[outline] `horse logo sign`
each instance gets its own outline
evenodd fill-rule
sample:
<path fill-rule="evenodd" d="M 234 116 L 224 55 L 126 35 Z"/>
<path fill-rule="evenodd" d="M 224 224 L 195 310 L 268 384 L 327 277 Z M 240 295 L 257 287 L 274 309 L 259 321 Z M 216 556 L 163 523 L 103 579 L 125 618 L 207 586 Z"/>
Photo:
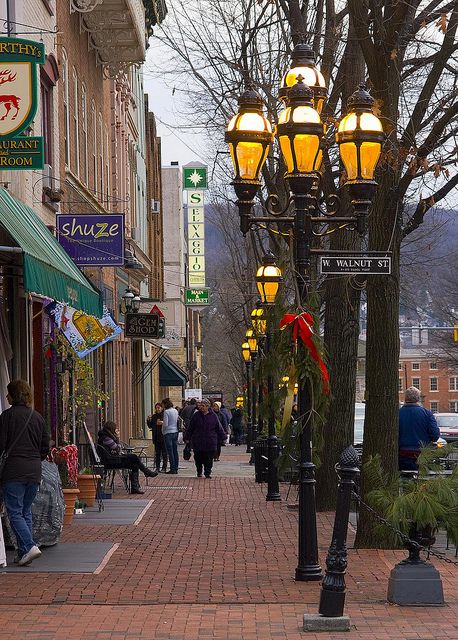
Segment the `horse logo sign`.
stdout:
<path fill-rule="evenodd" d="M 37 64 L 45 64 L 44 44 L 38 42 L 14 38 L 0 37 L 0 168 L 38 168 L 42 161 L 42 138 L 33 138 L 27 137 L 27 146 L 19 135 L 28 128 L 33 121 L 37 110 L 38 99 L 37 82 Z"/>

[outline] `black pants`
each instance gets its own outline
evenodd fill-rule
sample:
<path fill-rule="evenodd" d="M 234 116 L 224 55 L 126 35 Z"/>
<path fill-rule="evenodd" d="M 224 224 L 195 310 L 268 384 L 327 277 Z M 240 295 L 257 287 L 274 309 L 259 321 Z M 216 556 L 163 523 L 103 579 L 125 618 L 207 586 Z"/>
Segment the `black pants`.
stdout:
<path fill-rule="evenodd" d="M 159 471 L 161 467 L 161 459 L 162 461 L 162 469 L 165 470 L 167 466 L 168 458 L 167 452 L 164 441 L 162 440 L 154 443 L 155 449 L 155 462 L 157 471 Z"/>
<path fill-rule="evenodd" d="M 213 451 L 194 451 L 194 459 L 197 472 L 198 476 L 202 474 L 202 466 L 204 471 L 204 475 L 208 478 L 211 474 L 213 464 L 213 460 L 215 452 Z"/>
<path fill-rule="evenodd" d="M 136 454 L 121 454 L 123 455 L 106 457 L 103 461 L 104 467 L 114 469 L 125 468 L 129 469 L 133 471 L 140 471 L 145 472 L 147 469 Z"/>

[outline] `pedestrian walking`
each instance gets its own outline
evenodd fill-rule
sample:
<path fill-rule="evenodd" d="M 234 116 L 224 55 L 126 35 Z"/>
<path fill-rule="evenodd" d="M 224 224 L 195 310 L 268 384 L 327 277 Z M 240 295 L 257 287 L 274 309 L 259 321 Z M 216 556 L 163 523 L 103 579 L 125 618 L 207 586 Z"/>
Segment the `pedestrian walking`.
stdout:
<path fill-rule="evenodd" d="M 165 473 L 167 469 L 168 456 L 162 432 L 163 416 L 163 408 L 161 403 L 155 403 L 155 413 L 147 418 L 147 425 L 152 433 L 152 438 L 155 449 L 155 460 L 156 470 Z"/>
<path fill-rule="evenodd" d="M 161 402 L 164 410 L 163 418 L 162 431 L 168 456 L 170 468 L 167 474 L 178 474 L 178 449 L 177 445 L 178 441 L 178 419 L 179 417 L 177 409 L 176 410 L 168 397 Z"/>
<path fill-rule="evenodd" d="M 197 473 L 197 477 L 202 477 L 202 471 L 204 472 L 205 478 L 210 479 L 216 450 L 220 446 L 222 441 L 226 438 L 226 434 L 214 411 L 210 408 L 211 403 L 207 398 L 203 398 L 199 405 L 199 409 L 193 415 L 191 419 L 190 424 L 184 436 L 185 442 L 190 442 L 194 453 L 194 459 Z"/>
<path fill-rule="evenodd" d="M 415 387 L 409 387 L 405 392 L 405 401 L 399 412 L 399 470 L 418 470 L 417 459 L 422 447 L 430 443 L 437 441 L 440 436 L 440 431 L 433 413 L 420 405 L 421 393 L 419 389 Z"/>
<path fill-rule="evenodd" d="M 130 494 L 142 494 L 145 492 L 140 488 L 139 475 L 139 470 L 147 477 L 156 477 L 159 473 L 150 469 L 144 465 L 136 454 L 130 453 L 122 454 L 122 444 L 119 438 L 119 434 L 116 423 L 111 421 L 107 421 L 104 426 L 98 433 L 98 442 L 100 455 L 102 462 L 107 469 L 129 469 L 130 485 Z"/>
<path fill-rule="evenodd" d="M 183 420 L 184 426 L 184 431 L 188 428 L 193 414 L 197 411 L 197 401 L 194 397 L 187 402 L 180 412 L 180 416 Z"/>
<path fill-rule="evenodd" d="M 234 408 L 232 411 L 232 415 L 231 426 L 232 432 L 233 442 L 235 446 L 239 446 L 242 441 L 243 432 L 242 417 L 242 410 L 239 408 Z"/>
<path fill-rule="evenodd" d="M 42 470 L 41 463 L 49 453 L 49 437 L 43 417 L 32 406 L 32 393 L 30 385 L 25 380 L 14 380 L 7 385 L 7 399 L 11 407 L 3 412 L 0 417 L 0 453 L 9 452 L 2 472 L 1 481 L 4 501 L 9 521 L 17 542 L 17 563 L 22 566 L 28 565 L 42 554 L 33 538 L 33 527 L 31 507 L 39 488 Z"/>
<path fill-rule="evenodd" d="M 218 441 L 217 448 L 214 457 L 214 461 L 219 461 L 221 453 L 221 447 L 226 444 L 227 437 L 230 433 L 227 418 L 225 414 L 221 412 L 221 402 L 217 401 L 213 401 L 212 409 L 216 416 L 223 430 L 226 434 L 226 437 L 222 441 Z"/>

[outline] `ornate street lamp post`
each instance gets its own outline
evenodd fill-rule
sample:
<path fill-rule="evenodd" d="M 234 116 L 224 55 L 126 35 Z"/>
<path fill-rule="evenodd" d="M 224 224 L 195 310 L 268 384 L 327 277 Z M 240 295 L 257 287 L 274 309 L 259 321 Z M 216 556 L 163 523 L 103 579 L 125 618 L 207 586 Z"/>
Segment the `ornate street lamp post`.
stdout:
<path fill-rule="evenodd" d="M 249 328 L 246 332 L 246 342 L 249 347 L 251 363 L 251 440 L 251 451 L 250 464 L 254 464 L 254 444 L 258 436 L 257 407 L 257 390 L 255 376 L 255 368 L 258 351 L 258 342 L 253 330 Z"/>
<path fill-rule="evenodd" d="M 247 394 L 247 446 L 246 453 L 251 453 L 252 437 L 252 406 L 251 383 L 251 358 L 250 347 L 247 341 L 242 344 L 242 356 L 246 366 Z"/>
<path fill-rule="evenodd" d="M 279 488 L 277 468 L 276 463 L 279 453 L 278 441 L 275 430 L 275 421 L 274 408 L 272 402 L 273 390 L 273 377 L 269 365 L 269 369 L 267 377 L 267 388 L 269 408 L 268 415 L 268 488 L 266 499 L 268 501 L 280 501 L 281 499 Z M 282 277 L 281 270 L 277 267 L 275 257 L 270 251 L 263 257 L 262 265 L 257 271 L 256 278 L 256 282 L 261 299 L 261 304 L 265 307 L 269 308 L 275 304 L 275 300 Z M 266 325 L 266 355 L 270 355 L 272 335 L 271 322 L 269 318 Z"/>
<path fill-rule="evenodd" d="M 302 44 L 295 48 L 292 58 L 292 68 L 284 75 L 280 92 L 286 106 L 279 115 L 276 134 L 287 170 L 285 176 L 291 195 L 284 211 L 272 210 L 270 204 L 278 198 L 267 197 L 267 216 L 253 215 L 254 198 L 260 186 L 260 174 L 272 141 L 272 129 L 262 112 L 262 98 L 250 87 L 239 99 L 239 112 L 231 119 L 226 132 L 226 140 L 229 144 L 235 172 L 233 184 L 238 200 L 241 232 L 245 235 L 252 227 L 281 223 L 292 228 L 294 240 L 294 269 L 302 308 L 307 308 L 309 299 L 311 257 L 326 251 L 311 246 L 315 231 L 324 225 L 337 225 L 357 230 L 361 236 L 366 232 L 367 218 L 376 186 L 374 174 L 380 155 L 384 136 L 381 122 L 372 111 L 373 99 L 362 86 L 349 98 L 347 114 L 340 123 L 336 137 L 342 163 L 345 168 L 344 180 L 351 202 L 351 210 L 348 215 L 337 216 L 331 204 L 339 201 L 338 196 L 328 197 L 325 211 L 318 202 L 321 178 L 323 125 L 320 115 L 326 95 L 323 77 L 316 68 L 311 48 Z M 302 422 L 300 434 L 298 563 L 296 570 L 296 580 L 319 580 L 321 576 L 318 553 L 316 522 L 314 466 L 312 462 L 311 427 L 313 406 L 310 385 L 307 379 L 301 378 L 298 393 L 298 413 Z M 300 349 L 306 348 L 299 341 Z"/>

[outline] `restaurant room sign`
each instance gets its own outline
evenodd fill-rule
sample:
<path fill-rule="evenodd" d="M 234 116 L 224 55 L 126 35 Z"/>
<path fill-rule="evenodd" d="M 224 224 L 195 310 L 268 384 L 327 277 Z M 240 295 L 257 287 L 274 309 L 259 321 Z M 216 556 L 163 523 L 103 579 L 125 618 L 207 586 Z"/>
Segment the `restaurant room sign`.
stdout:
<path fill-rule="evenodd" d="M 124 266 L 124 214 L 99 214 L 95 215 L 85 214 L 62 214 L 57 216 L 57 233 L 59 242 L 77 266 Z"/>
<path fill-rule="evenodd" d="M 44 45 L 38 42 L 14 38 L 0 37 L 0 169 L 19 170 L 44 169 L 43 137 L 20 136 L 31 124 L 36 114 L 38 102 L 38 89 L 37 64 L 45 64 L 45 54 Z"/>

